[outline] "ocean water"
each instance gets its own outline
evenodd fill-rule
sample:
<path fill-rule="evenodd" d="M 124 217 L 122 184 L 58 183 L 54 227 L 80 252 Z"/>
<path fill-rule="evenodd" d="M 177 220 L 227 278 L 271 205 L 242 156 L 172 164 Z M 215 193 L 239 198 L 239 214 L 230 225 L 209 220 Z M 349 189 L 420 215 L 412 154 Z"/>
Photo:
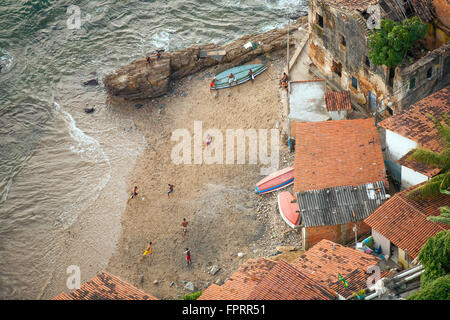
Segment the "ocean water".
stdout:
<path fill-rule="evenodd" d="M 99 271 L 105 267 L 120 234 L 120 216 L 124 209 L 129 187 L 125 183 L 137 157 L 146 147 L 145 140 L 127 114 L 107 107 L 104 87 L 86 87 L 81 83 L 92 78 L 98 78 L 100 82 L 106 74 L 157 48 L 173 50 L 197 44 L 228 42 L 245 34 L 260 32 L 287 25 L 287 16 L 307 13 L 307 0 L 226 0 L 220 1 L 190 0 L 149 0 L 145 1 L 103 0 L 92 1 L 44 0 L 0 0 L 0 144 L 0 299 L 47 299 L 64 290 L 65 283 L 59 275 L 64 274 L 68 265 L 73 264 Z M 81 29 L 69 29 L 67 23 L 70 16 L 66 9 L 74 4 L 80 8 Z M 96 113 L 84 114 L 84 107 L 96 107 Z M 93 275 L 85 273 L 84 280 Z M 77 230 L 75 239 L 71 230 Z"/>

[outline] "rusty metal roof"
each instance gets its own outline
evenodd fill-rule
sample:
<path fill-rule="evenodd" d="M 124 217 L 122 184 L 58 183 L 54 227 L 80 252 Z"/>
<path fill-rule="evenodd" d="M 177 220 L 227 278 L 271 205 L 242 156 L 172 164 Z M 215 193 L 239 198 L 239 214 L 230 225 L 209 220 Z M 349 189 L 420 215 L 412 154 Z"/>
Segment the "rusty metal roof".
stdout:
<path fill-rule="evenodd" d="M 295 193 L 301 214 L 301 224 L 308 227 L 331 225 L 339 225 L 362 220 L 366 218 L 380 206 L 387 198 L 384 182 L 378 181 L 374 183 L 369 183 L 357 186 L 344 186 L 321 189 L 322 190 L 311 190 Z"/>

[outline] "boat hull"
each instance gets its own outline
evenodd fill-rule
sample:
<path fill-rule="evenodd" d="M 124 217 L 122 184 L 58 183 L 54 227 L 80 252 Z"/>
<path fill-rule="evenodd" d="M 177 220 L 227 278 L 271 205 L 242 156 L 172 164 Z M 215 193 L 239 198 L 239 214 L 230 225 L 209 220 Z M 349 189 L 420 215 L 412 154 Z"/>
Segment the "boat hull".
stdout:
<path fill-rule="evenodd" d="M 215 88 L 210 88 L 213 90 L 217 90 L 232 87 L 246 82 L 250 80 L 250 75 L 249 77 L 248 73 L 251 68 L 253 73 L 254 78 L 263 72 L 267 69 L 263 64 L 252 64 L 250 65 L 244 65 L 232 68 L 225 71 L 217 75 L 216 76 L 216 83 Z M 234 81 L 230 86 L 228 82 L 228 77 L 232 72 L 237 81 L 237 85 Z"/>
<path fill-rule="evenodd" d="M 299 207 L 297 201 L 294 201 L 294 196 L 288 191 L 284 191 L 286 192 L 281 192 L 278 196 L 278 204 L 279 212 L 284 221 L 292 228 L 294 228 L 298 226 L 300 218 L 300 214 Z"/>
<path fill-rule="evenodd" d="M 290 185 L 294 182 L 294 167 L 288 167 L 271 174 L 257 183 L 256 186 L 256 190 L 258 194 L 262 194 L 272 192 L 286 187 Z"/>

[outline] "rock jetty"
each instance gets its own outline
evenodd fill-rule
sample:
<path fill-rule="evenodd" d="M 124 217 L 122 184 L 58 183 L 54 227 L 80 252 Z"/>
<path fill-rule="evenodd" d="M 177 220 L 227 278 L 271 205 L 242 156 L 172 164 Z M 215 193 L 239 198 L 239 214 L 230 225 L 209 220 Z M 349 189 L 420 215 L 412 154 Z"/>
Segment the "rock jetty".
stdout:
<path fill-rule="evenodd" d="M 158 61 L 156 54 L 150 55 L 151 63 L 147 63 L 146 58 L 136 60 L 113 73 L 106 76 L 103 81 L 107 90 L 110 95 L 131 100 L 154 98 L 164 95 L 169 90 L 169 82 L 191 75 L 205 68 L 213 66 L 220 65 L 217 72 L 223 71 L 229 68 L 243 64 L 262 54 L 286 48 L 288 28 L 280 29 L 275 29 L 260 34 L 246 35 L 222 47 L 215 44 L 208 44 L 201 46 L 194 46 L 181 50 L 162 53 Z M 307 17 L 301 17 L 290 27 L 292 32 L 307 21 Z M 290 47 L 294 44 L 294 38 L 290 38 Z M 251 46 L 243 46 L 251 42 Z"/>

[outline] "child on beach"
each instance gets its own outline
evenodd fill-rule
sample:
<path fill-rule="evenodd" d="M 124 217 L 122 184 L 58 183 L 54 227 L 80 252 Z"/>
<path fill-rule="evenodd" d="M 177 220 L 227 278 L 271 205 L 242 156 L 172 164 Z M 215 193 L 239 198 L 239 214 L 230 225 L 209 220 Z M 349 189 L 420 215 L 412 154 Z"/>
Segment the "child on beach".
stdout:
<path fill-rule="evenodd" d="M 172 194 L 174 190 L 174 185 L 170 184 L 168 184 L 169 188 L 168 195 L 169 198 L 171 192 Z"/>
<path fill-rule="evenodd" d="M 189 249 L 187 248 L 185 249 L 186 257 L 186 264 L 188 267 L 191 263 L 191 254 Z"/>
<path fill-rule="evenodd" d="M 253 84 L 254 82 L 254 76 L 251 68 L 248 73 L 249 76 L 252 82 Z"/>
<path fill-rule="evenodd" d="M 185 217 L 184 219 L 183 217 L 183 220 L 181 224 L 182 226 L 182 234 L 183 238 L 184 238 L 187 232 L 187 228 L 188 222 Z"/>
<path fill-rule="evenodd" d="M 235 77 L 231 72 L 228 78 L 228 81 L 230 88 L 234 80 L 235 84 L 237 84 L 237 81 Z"/>
<path fill-rule="evenodd" d="M 210 90 L 211 92 L 213 88 L 216 89 L 216 84 L 215 86 L 216 80 L 215 76 L 211 81 L 210 84 Z"/>
<path fill-rule="evenodd" d="M 210 134 L 207 134 L 206 143 L 207 148 L 211 143 L 212 142 L 212 138 Z"/>
<path fill-rule="evenodd" d="M 150 257 L 152 254 L 152 244 L 151 240 L 148 244 L 148 245 L 146 249 L 143 254 L 142 258 L 144 258 L 148 253 Z"/>
<path fill-rule="evenodd" d="M 128 199 L 127 203 L 127 205 L 129 201 L 138 195 L 137 190 L 137 186 L 134 186 L 131 192 L 130 198 Z"/>
<path fill-rule="evenodd" d="M 147 64 L 150 65 L 152 64 L 152 61 L 149 55 L 148 57 L 147 55 L 146 60 Z"/>

